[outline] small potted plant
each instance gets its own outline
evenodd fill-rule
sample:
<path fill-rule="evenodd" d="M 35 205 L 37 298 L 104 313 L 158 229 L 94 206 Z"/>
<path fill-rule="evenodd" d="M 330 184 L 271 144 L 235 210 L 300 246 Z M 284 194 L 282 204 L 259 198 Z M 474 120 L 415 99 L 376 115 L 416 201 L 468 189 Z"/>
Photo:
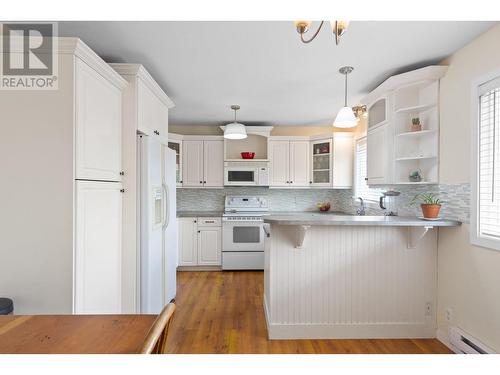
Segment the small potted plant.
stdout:
<path fill-rule="evenodd" d="M 442 203 L 443 203 L 436 195 L 432 193 L 426 194 L 418 194 L 412 199 L 411 204 L 416 204 L 414 203 L 420 202 L 420 206 L 423 214 L 423 217 L 427 219 L 436 219 L 438 218 Z"/>
<path fill-rule="evenodd" d="M 417 116 L 416 118 L 412 118 L 412 122 L 411 129 L 412 132 L 421 131 L 422 131 L 422 123 L 421 125 L 420 120 Z"/>

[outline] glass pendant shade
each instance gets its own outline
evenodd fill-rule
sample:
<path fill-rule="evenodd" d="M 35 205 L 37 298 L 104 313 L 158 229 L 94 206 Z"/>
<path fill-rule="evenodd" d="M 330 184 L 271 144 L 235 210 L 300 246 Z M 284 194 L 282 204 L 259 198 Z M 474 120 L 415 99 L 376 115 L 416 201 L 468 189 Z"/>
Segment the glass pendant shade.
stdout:
<path fill-rule="evenodd" d="M 235 122 L 228 124 L 225 127 L 224 134 L 224 138 L 229 139 L 243 139 L 247 138 L 247 135 L 245 127 L 243 124 Z"/>
<path fill-rule="evenodd" d="M 351 107 L 346 106 L 342 108 L 341 109 L 338 113 L 333 124 L 334 127 L 343 128 L 348 128 L 355 127 L 357 124 L 357 120 Z"/>

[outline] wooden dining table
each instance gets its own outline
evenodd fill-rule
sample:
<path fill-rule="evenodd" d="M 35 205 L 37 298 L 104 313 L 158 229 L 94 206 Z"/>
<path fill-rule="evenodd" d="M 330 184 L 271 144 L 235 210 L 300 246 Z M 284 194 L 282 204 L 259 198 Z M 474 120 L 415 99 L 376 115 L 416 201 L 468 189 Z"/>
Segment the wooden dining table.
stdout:
<path fill-rule="evenodd" d="M 19 315 L 0 316 L 0 354 L 126 354 L 137 353 L 141 347 L 148 332 L 157 315 Z"/>

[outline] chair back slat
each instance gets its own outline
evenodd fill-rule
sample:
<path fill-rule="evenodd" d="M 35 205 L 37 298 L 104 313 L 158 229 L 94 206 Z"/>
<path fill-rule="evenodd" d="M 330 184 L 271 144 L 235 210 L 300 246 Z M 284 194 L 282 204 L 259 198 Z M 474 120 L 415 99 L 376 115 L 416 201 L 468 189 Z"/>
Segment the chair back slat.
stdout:
<path fill-rule="evenodd" d="M 147 335 L 143 345 L 140 351 L 141 354 L 166 354 L 166 344 L 169 326 L 173 316 L 176 307 L 174 303 L 168 303 L 164 308 L 158 316 L 151 327 Z"/>

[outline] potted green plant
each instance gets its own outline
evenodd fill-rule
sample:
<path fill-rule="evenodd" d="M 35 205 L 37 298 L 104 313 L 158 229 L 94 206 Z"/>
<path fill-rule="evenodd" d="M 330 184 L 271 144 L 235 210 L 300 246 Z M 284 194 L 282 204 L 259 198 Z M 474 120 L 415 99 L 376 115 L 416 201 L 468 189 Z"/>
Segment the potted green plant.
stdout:
<path fill-rule="evenodd" d="M 433 219 L 438 218 L 442 203 L 445 203 L 439 199 L 435 194 L 431 193 L 425 194 L 418 194 L 412 199 L 411 204 L 415 204 L 420 201 L 420 205 L 424 218 Z"/>
<path fill-rule="evenodd" d="M 420 120 L 417 116 L 416 118 L 412 118 L 412 122 L 411 129 L 412 132 L 421 131 L 422 129 L 422 123 L 421 125 Z"/>

